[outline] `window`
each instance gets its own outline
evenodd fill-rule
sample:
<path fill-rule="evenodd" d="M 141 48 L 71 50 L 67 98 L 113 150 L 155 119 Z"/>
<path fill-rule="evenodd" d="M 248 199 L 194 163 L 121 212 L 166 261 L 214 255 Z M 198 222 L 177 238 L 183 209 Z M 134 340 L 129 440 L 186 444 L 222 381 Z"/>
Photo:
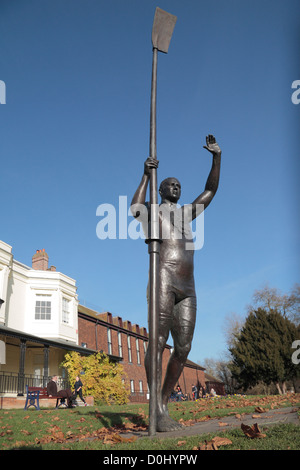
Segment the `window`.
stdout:
<path fill-rule="evenodd" d="M 51 296 L 41 295 L 36 295 L 37 298 L 35 306 L 35 319 L 38 320 L 51 320 Z"/>
<path fill-rule="evenodd" d="M 43 385 L 42 378 L 44 374 L 44 358 L 43 354 L 35 353 L 33 356 L 33 368 L 34 374 L 33 385 L 37 387 L 42 387 Z"/>
<path fill-rule="evenodd" d="M 131 363 L 132 363 L 132 357 L 131 346 L 131 342 L 130 335 L 127 336 L 128 353 L 128 362 Z"/>
<path fill-rule="evenodd" d="M 0 340 L 0 365 L 2 364 L 6 364 L 6 345 L 4 341 Z"/>
<path fill-rule="evenodd" d="M 123 353 L 122 355 L 122 339 L 121 332 L 118 332 L 118 343 L 119 357 L 122 357 Z"/>
<path fill-rule="evenodd" d="M 69 324 L 70 322 L 70 302 L 68 299 L 64 298 L 62 298 L 62 322 L 66 324 Z"/>
<path fill-rule="evenodd" d="M 137 359 L 137 363 L 140 364 L 141 364 L 140 355 L 139 345 L 139 341 L 137 337 L 136 339 L 136 343 Z"/>
<path fill-rule="evenodd" d="M 139 381 L 139 391 L 142 396 L 143 393 L 143 383 L 140 379 Z"/>
<path fill-rule="evenodd" d="M 130 380 L 130 390 L 133 395 L 135 391 L 134 388 L 134 380 Z"/>
<path fill-rule="evenodd" d="M 107 328 L 107 332 L 108 348 L 108 354 L 112 355 L 112 348 L 111 333 L 111 329 L 109 328 Z"/>
<path fill-rule="evenodd" d="M 144 348 L 144 352 L 146 355 L 148 343 L 147 341 L 143 341 Z"/>

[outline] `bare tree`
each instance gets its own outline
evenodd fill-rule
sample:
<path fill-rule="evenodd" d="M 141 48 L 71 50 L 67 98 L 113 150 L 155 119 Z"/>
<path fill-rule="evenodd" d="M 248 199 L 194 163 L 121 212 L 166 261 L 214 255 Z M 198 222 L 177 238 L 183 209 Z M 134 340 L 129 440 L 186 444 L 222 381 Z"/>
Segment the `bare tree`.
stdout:
<path fill-rule="evenodd" d="M 248 310 L 249 312 L 258 307 L 265 309 L 266 311 L 275 310 L 277 311 L 294 323 L 296 325 L 300 325 L 300 285 L 296 283 L 288 294 L 284 294 L 277 288 L 273 288 L 266 284 L 263 287 L 255 291 L 253 295 L 253 305 L 248 305 Z"/>
<path fill-rule="evenodd" d="M 235 313 L 236 312 L 232 312 L 226 316 L 224 320 L 223 326 L 224 334 L 226 342 L 228 349 L 233 346 L 236 340 L 237 339 L 245 321 L 242 316 Z"/>
<path fill-rule="evenodd" d="M 207 373 L 220 380 L 224 383 L 225 389 L 227 393 L 234 393 L 236 390 L 236 382 L 233 378 L 229 366 L 230 360 L 224 362 L 224 357 L 222 360 L 218 360 L 211 358 L 205 358 L 202 364 L 205 368 Z"/>
<path fill-rule="evenodd" d="M 291 291 L 289 298 L 289 311 L 288 315 L 291 322 L 292 321 L 296 326 L 300 325 L 300 284 L 295 284 Z"/>

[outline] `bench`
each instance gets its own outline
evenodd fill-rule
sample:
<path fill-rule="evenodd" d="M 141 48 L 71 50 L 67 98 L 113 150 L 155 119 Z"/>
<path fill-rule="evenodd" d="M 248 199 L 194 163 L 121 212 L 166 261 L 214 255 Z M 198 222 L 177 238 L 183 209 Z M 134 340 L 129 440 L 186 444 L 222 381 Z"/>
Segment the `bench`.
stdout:
<path fill-rule="evenodd" d="M 26 384 L 26 400 L 24 408 L 24 410 L 27 410 L 30 406 L 34 406 L 37 410 L 40 410 L 39 401 L 41 399 L 55 399 L 56 401 L 56 408 L 65 407 L 67 407 L 67 405 L 64 397 L 56 396 L 52 396 L 50 397 L 47 392 L 47 388 L 39 387 L 30 387 Z"/>

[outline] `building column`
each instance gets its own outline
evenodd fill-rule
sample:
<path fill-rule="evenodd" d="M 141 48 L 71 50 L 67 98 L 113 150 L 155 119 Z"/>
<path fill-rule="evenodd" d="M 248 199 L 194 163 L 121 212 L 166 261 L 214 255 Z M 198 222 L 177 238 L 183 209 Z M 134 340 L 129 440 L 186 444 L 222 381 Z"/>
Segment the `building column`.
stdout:
<path fill-rule="evenodd" d="M 44 346 L 44 360 L 43 379 L 43 386 L 46 387 L 49 380 L 48 378 L 49 376 L 49 346 L 45 345 Z"/>
<path fill-rule="evenodd" d="M 24 385 L 25 375 L 25 365 L 26 345 L 26 340 L 21 339 L 20 342 L 20 349 L 19 364 L 18 385 L 18 396 L 23 396 L 24 394 L 24 389 L 25 383 Z"/>

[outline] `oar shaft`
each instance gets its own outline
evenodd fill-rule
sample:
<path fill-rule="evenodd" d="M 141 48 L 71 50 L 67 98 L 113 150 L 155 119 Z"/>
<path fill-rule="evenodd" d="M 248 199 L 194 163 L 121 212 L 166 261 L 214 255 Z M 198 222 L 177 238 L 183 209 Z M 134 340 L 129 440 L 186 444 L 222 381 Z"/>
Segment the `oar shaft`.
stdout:
<path fill-rule="evenodd" d="M 149 435 L 152 436 L 156 435 L 158 404 L 158 395 L 161 385 L 157 383 L 161 374 L 158 373 L 158 334 L 159 312 L 159 260 L 160 242 L 158 208 L 157 171 L 153 168 L 150 173 L 150 218 L 148 238 L 147 242 L 150 256 L 149 297 L 149 355 L 150 359 L 149 384 L 150 392 L 149 415 Z M 156 109 L 157 87 L 157 63 L 158 51 L 167 53 L 172 34 L 176 21 L 176 17 L 164 11 L 157 7 L 155 13 L 154 21 L 152 31 L 153 58 L 152 63 L 151 102 L 150 127 L 150 151 L 149 156 L 157 160 L 156 141 Z"/>
<path fill-rule="evenodd" d="M 159 304 L 158 302 L 159 288 L 158 284 L 159 270 L 159 226 L 157 206 L 158 201 L 157 190 L 157 174 L 156 169 L 152 169 L 150 176 L 150 202 L 151 218 L 148 250 L 150 255 L 149 302 L 149 337 L 150 359 L 150 391 L 149 414 L 149 435 L 153 437 L 156 433 L 157 421 L 158 366 L 158 308 Z M 152 76 L 151 91 L 150 135 L 150 157 L 157 159 L 156 146 L 156 107 L 157 85 L 157 49 L 153 48 Z"/>
<path fill-rule="evenodd" d="M 150 264 L 150 278 L 149 280 L 150 284 L 149 313 L 150 311 L 149 320 L 149 338 L 150 358 L 150 390 L 149 413 L 149 436 L 153 436 L 156 434 L 157 422 L 157 415 L 158 407 L 157 403 L 158 385 L 158 363 L 157 365 L 158 357 L 158 308 L 159 302 L 158 293 L 159 285 L 158 287 L 159 265 L 159 241 L 153 241 L 149 244 Z"/>

